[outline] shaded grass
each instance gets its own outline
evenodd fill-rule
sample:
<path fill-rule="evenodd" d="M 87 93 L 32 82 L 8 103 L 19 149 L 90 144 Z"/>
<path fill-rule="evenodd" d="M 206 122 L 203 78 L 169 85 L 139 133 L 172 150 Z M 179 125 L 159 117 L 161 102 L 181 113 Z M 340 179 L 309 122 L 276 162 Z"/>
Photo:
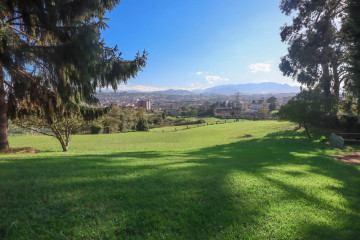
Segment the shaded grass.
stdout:
<path fill-rule="evenodd" d="M 342 163 L 328 156 L 339 152 L 316 140 L 308 140 L 303 132 L 287 130 L 291 125 L 287 123 L 269 122 L 246 122 L 212 126 L 175 133 L 137 133 L 102 136 L 78 136 L 73 139 L 73 152 L 67 153 L 56 152 L 57 146 L 43 137 L 16 138 L 18 145 L 31 143 L 44 152 L 33 156 L 12 156 L 0 157 L 0 239 L 7 239 L 295 239 L 357 239 L 360 234 L 360 167 Z M 252 134 L 254 139 L 236 139 L 245 134 Z"/>

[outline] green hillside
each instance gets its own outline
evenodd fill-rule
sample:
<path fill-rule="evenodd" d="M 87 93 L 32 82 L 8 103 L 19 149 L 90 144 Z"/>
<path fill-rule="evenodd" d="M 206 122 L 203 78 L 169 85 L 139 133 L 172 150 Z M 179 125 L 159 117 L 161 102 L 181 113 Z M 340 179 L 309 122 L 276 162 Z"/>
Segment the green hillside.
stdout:
<path fill-rule="evenodd" d="M 33 155 L 0 155 L 0 239 L 356 239 L 360 234 L 360 167 L 339 162 L 330 156 L 340 152 L 317 140 L 309 140 L 302 131 L 294 131 L 294 125 L 286 122 L 266 121 L 251 122 L 245 121 L 174 131 L 174 127 L 143 132 L 119 134 L 73 136 L 69 153 L 63 153 L 57 140 L 43 136 L 23 136 L 10 138 L 11 147 L 35 147 L 39 152 Z M 252 138 L 240 138 L 250 134 Z"/>

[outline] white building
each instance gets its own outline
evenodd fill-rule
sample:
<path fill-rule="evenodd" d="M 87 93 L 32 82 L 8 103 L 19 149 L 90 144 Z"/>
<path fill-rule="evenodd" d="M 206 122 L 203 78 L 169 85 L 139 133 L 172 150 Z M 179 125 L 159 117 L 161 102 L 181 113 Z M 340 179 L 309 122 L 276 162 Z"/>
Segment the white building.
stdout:
<path fill-rule="evenodd" d="M 141 107 L 146 109 L 147 110 L 151 110 L 151 104 L 150 100 L 139 100 L 137 104 L 139 108 Z"/>

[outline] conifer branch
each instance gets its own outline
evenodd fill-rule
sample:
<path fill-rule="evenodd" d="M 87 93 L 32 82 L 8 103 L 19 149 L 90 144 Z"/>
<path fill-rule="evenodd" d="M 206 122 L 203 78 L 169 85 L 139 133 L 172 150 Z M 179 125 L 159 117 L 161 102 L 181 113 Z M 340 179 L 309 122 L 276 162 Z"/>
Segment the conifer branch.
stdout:
<path fill-rule="evenodd" d="M 25 36 L 26 37 L 34 40 L 40 43 L 40 39 L 39 41 L 38 39 L 33 37 L 18 29 L 10 25 L 7 26 L 12 29 L 13 29 L 13 30 L 18 32 Z"/>

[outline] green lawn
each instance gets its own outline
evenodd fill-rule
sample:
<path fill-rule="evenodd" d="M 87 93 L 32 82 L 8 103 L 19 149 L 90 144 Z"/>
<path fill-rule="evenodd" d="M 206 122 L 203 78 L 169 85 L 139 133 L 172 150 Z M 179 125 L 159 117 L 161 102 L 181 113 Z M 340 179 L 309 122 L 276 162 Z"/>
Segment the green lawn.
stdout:
<path fill-rule="evenodd" d="M 185 120 L 190 121 L 195 121 L 200 120 L 200 119 L 205 121 L 205 123 L 201 124 L 180 125 L 178 126 L 171 126 L 159 128 L 155 128 L 149 130 L 152 132 L 173 132 L 178 131 L 191 129 L 201 127 L 219 124 L 226 124 L 233 123 L 236 121 L 233 119 L 227 119 L 209 118 L 195 118 L 189 117 L 191 118 L 184 118 Z M 243 120 L 241 118 L 242 123 L 243 122 L 248 120 Z"/>
<path fill-rule="evenodd" d="M 308 140 L 303 132 L 294 131 L 291 123 L 272 121 L 260 122 L 241 122 L 209 126 L 174 132 L 153 131 L 146 133 L 132 133 L 90 136 L 74 136 L 69 153 L 62 153 L 59 143 L 52 138 L 41 136 L 23 136 L 10 139 L 12 147 L 36 147 L 40 152 L 34 155 L 0 155 L 0 239 L 292 239 L 360 239 L 360 166 L 348 165 L 333 159 L 331 155 L 340 152 L 317 140 Z M 254 138 L 243 139 L 237 138 L 250 133 Z"/>

